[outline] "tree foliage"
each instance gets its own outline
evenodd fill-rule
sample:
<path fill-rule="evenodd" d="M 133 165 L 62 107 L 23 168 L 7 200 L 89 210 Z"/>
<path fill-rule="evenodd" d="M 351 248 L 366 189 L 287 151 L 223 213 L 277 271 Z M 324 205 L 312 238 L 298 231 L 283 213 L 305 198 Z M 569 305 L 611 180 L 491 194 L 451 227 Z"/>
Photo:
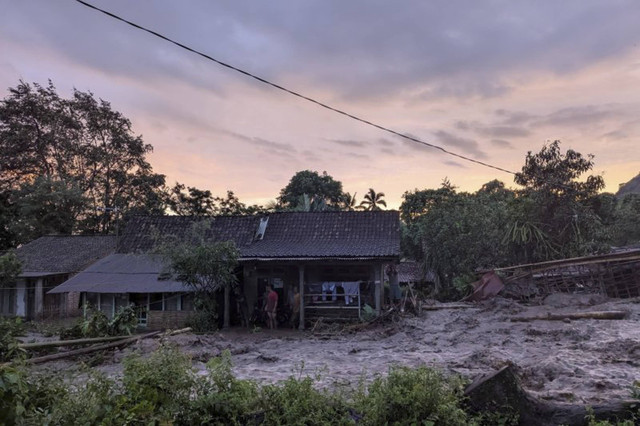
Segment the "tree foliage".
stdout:
<path fill-rule="evenodd" d="M 340 209 L 345 199 L 341 182 L 336 180 L 325 172 L 321 174 L 315 171 L 305 170 L 296 173 L 291 179 L 287 186 L 282 189 L 278 198 L 278 201 L 282 208 L 294 210 L 304 204 L 304 196 L 306 195 L 310 200 L 314 200 L 317 204 L 324 203 L 330 209 Z"/>
<path fill-rule="evenodd" d="M 523 187 L 516 190 L 507 189 L 505 184 L 496 180 L 486 183 L 475 193 L 458 193 L 447 179 L 439 189 L 416 190 L 404 193 L 400 216 L 404 222 L 402 248 L 406 255 L 423 261 L 439 278 L 441 295 L 458 295 L 457 290 L 473 279 L 475 270 L 577 256 L 605 251 L 614 240 L 624 245 L 638 237 L 637 224 L 638 206 L 633 199 L 618 201 L 610 194 L 600 194 L 604 184 L 601 176 L 583 176 L 593 168 L 593 155 L 584 156 L 573 150 L 562 151 L 557 140 L 536 153 L 528 152 L 522 171 L 516 175 L 515 182 Z"/>
<path fill-rule="evenodd" d="M 224 319 L 225 327 L 229 326 L 229 297 L 231 291 L 237 284 L 236 268 L 238 264 L 239 253 L 233 241 L 210 241 L 209 236 L 210 223 L 207 219 L 195 222 L 187 234 L 179 238 L 167 237 L 163 240 L 158 241 L 156 250 L 165 260 L 173 276 L 184 283 L 194 291 L 196 300 L 196 306 L 201 312 L 203 322 L 208 324 L 213 325 L 218 314 L 215 304 L 215 293 L 221 290 L 225 292 Z"/>
<path fill-rule="evenodd" d="M 119 112 L 115 111 L 107 101 L 96 99 L 92 93 L 75 90 L 70 99 L 60 97 L 52 83 L 42 86 L 36 83 L 32 85 L 21 81 L 0 103 L 0 187 L 5 205 L 24 221 L 14 239 L 23 242 L 47 232 L 80 232 L 103 233 L 112 232 L 117 217 L 104 208 L 115 208 L 140 212 L 158 212 L 163 210 L 161 198 L 158 194 L 164 186 L 164 176 L 154 173 L 146 158 L 153 148 L 132 132 L 131 122 Z"/>
<path fill-rule="evenodd" d="M 22 265 L 16 255 L 14 251 L 10 251 L 0 256 L 0 288 L 14 284 L 16 279 L 22 271 Z"/>
<path fill-rule="evenodd" d="M 359 208 L 366 211 L 377 211 L 382 210 L 382 206 L 387 207 L 386 201 L 383 199 L 385 194 L 381 192 L 380 193 L 376 192 L 373 188 L 370 188 L 368 192 L 363 196 L 364 200 L 360 203 Z"/>

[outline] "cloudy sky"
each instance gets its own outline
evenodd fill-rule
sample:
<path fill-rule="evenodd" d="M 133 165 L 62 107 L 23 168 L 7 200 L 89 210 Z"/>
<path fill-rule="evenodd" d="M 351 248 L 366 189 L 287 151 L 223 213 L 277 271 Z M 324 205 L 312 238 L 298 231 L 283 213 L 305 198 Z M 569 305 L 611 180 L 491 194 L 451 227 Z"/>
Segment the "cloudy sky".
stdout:
<path fill-rule="evenodd" d="M 516 171 L 522 167 L 527 151 L 537 151 L 548 141 L 561 139 L 563 148 L 595 154 L 595 172 L 603 174 L 610 192 L 640 171 L 640 0 L 497 1 L 456 0 L 426 1 L 357 1 L 329 0 L 249 1 L 91 0 L 95 4 L 217 58 L 353 114 L 470 157 Z M 437 187 L 445 176 L 463 190 L 474 190 L 495 177 L 511 185 L 513 176 L 464 161 L 368 127 L 261 84 L 69 0 L 0 0 L 0 88 L 3 96 L 21 79 L 44 84 L 50 78 L 63 96 L 70 96 L 73 88 L 91 91 L 133 120 L 134 130 L 155 147 L 150 159 L 156 171 L 167 175 L 169 184 L 176 181 L 220 194 L 231 188 L 244 201 L 262 203 L 274 198 L 297 170 L 326 171 L 359 197 L 370 187 L 385 194 L 390 207 L 397 207 L 405 190 Z"/>

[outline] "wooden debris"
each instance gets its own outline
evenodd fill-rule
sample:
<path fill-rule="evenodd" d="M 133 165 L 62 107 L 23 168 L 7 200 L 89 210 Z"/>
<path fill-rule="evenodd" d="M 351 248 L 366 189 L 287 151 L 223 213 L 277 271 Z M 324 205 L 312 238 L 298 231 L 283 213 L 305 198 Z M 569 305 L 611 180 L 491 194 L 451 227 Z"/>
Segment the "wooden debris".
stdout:
<path fill-rule="evenodd" d="M 94 352 L 128 345 L 134 343 L 139 340 L 155 336 L 161 333 L 161 331 L 156 331 L 145 334 L 127 338 L 121 338 L 120 340 L 102 345 L 92 346 L 80 349 L 64 352 L 33 358 L 27 359 L 26 362 L 32 364 L 36 364 L 62 359 Z"/>
<path fill-rule="evenodd" d="M 549 313 L 546 315 L 527 317 L 513 317 L 509 320 L 513 322 L 529 322 L 537 320 L 563 321 L 564 320 L 594 319 L 603 320 L 620 320 L 626 318 L 628 314 L 626 311 L 594 311 L 592 312 L 566 313 L 554 314 Z"/>
<path fill-rule="evenodd" d="M 589 407 L 597 420 L 620 420 L 632 418 L 632 408 L 637 405 L 637 401 L 617 401 L 602 405 L 594 405 L 590 407 L 579 405 L 554 403 L 540 400 L 523 389 L 511 363 L 499 370 L 486 374 L 476 379 L 465 389 L 465 395 L 472 412 L 492 412 L 518 416 L 518 424 L 523 426 L 554 425 L 576 426 L 589 424 L 586 418 Z"/>
<path fill-rule="evenodd" d="M 479 307 L 474 305 L 460 304 L 444 304 L 440 305 L 433 305 L 431 306 L 427 305 L 423 305 L 421 309 L 424 310 L 429 311 L 434 310 L 457 309 L 480 309 Z"/>
<path fill-rule="evenodd" d="M 18 345 L 19 348 L 27 350 L 34 350 L 46 348 L 55 347 L 75 346 L 89 344 L 98 343 L 121 340 L 128 336 L 110 336 L 108 337 L 88 338 L 68 340 L 53 341 L 32 343 L 22 343 Z"/>
<path fill-rule="evenodd" d="M 174 335 L 186 333 L 192 331 L 192 329 L 191 327 L 187 327 L 185 328 L 174 330 L 169 330 L 162 334 L 160 337 L 174 336 Z"/>

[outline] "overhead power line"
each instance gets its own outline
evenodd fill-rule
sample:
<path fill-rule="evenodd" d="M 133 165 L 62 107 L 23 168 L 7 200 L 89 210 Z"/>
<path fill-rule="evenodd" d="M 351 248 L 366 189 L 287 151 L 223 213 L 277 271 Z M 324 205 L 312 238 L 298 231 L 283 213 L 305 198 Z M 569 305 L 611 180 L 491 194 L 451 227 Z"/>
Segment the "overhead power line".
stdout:
<path fill-rule="evenodd" d="M 440 146 L 423 141 L 415 137 L 404 134 L 389 128 L 354 115 L 292 90 L 222 61 L 214 58 L 209 55 L 174 40 L 157 32 L 130 21 L 82 0 L 74 0 L 77 2 L 89 8 L 93 9 L 119 21 L 146 32 L 186 50 L 253 79 L 296 97 L 307 101 L 334 112 L 383 131 L 410 141 L 414 143 L 420 144 L 466 161 L 470 162 L 503 172 L 515 175 L 515 172 L 450 151 Z"/>

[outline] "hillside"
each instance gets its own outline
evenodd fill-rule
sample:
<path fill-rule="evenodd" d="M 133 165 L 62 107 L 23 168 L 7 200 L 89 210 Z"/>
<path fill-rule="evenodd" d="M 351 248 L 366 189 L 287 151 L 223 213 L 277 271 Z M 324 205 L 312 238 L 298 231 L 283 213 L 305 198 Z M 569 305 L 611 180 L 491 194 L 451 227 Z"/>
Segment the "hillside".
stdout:
<path fill-rule="evenodd" d="M 639 174 L 626 183 L 620 185 L 618 192 L 617 191 L 616 196 L 620 197 L 630 193 L 635 193 L 640 194 L 640 172 Z"/>

